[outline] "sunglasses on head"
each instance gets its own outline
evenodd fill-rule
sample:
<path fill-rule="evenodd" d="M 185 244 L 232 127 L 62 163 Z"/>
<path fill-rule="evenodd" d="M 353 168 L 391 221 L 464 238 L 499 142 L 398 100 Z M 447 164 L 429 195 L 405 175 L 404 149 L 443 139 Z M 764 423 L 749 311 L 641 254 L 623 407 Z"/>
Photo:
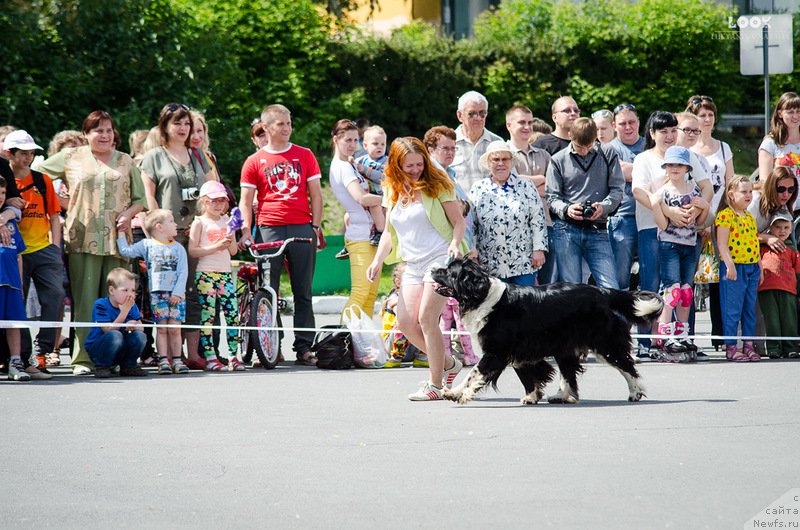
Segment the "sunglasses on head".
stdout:
<path fill-rule="evenodd" d="M 795 186 L 786 187 L 784 186 L 777 186 L 776 189 L 777 193 L 781 194 L 782 193 L 787 193 L 787 192 L 791 194 L 795 192 L 796 188 Z"/>
<path fill-rule="evenodd" d="M 705 96 L 701 96 L 701 97 L 692 98 L 689 102 L 693 105 L 699 105 L 704 102 L 708 102 L 713 103 L 713 99 L 710 97 Z"/>
<path fill-rule="evenodd" d="M 624 110 L 627 110 L 636 111 L 636 108 L 633 104 L 627 103 L 623 104 L 621 104 L 615 107 L 613 111 L 614 115 L 615 115 Z"/>
<path fill-rule="evenodd" d="M 170 112 L 174 112 L 180 109 L 184 110 L 185 111 L 190 111 L 189 107 L 184 104 L 178 103 L 171 103 L 166 106 L 167 111 Z"/>
<path fill-rule="evenodd" d="M 611 111 L 604 109 L 593 112 L 591 115 L 592 120 L 593 119 L 604 118 L 609 119 L 613 117 L 613 115 Z"/>

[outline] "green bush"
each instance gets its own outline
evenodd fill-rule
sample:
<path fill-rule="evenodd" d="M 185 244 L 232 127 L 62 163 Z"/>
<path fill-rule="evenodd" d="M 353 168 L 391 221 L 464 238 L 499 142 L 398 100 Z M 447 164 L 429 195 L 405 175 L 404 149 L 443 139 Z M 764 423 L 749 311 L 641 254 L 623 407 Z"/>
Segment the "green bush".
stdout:
<path fill-rule="evenodd" d="M 484 92 L 490 100 L 489 129 L 504 133 L 504 111 L 513 104 L 525 104 L 548 120 L 552 101 L 560 94 L 571 94 L 586 112 L 630 100 L 645 114 L 656 109 L 680 110 L 691 93 L 711 94 L 722 112 L 760 112 L 762 78 L 739 76 L 737 42 L 715 37 L 727 29 L 728 8 L 714 3 L 683 0 L 590 0 L 582 3 L 551 0 L 506 0 L 477 20 L 474 38 L 455 41 L 429 25 L 417 21 L 384 37 L 362 32 L 345 19 L 330 16 L 318 0 L 9 0 L 0 11 L 0 28 L 6 53 L 0 64 L 0 122 L 26 128 L 42 143 L 60 129 L 77 127 L 88 112 L 101 107 L 112 113 L 124 137 L 134 129 L 152 127 L 163 104 L 177 100 L 206 112 L 213 148 L 227 182 L 236 185 L 243 160 L 254 150 L 249 138 L 249 123 L 267 103 L 283 102 L 293 111 L 295 141 L 317 152 L 325 177 L 330 153 L 330 128 L 337 119 L 364 117 L 385 127 L 390 137 L 421 134 L 434 124 L 456 125 L 457 96 L 470 88 Z M 796 75 L 773 77 L 773 102 L 781 92 L 795 87 Z"/>

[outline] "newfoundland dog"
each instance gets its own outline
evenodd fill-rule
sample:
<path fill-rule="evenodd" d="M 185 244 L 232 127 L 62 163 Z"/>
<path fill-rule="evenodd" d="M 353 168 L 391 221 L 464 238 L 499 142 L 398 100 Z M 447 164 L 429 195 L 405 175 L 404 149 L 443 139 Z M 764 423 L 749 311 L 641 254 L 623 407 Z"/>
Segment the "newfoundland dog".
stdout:
<path fill-rule="evenodd" d="M 630 401 L 639 401 L 645 394 L 631 355 L 631 324 L 649 324 L 662 312 L 663 302 L 657 294 L 643 291 L 629 292 L 579 284 L 555 284 L 538 287 L 523 287 L 507 284 L 489 275 L 469 259 L 456 259 L 445 268 L 433 270 L 436 292 L 444 296 L 453 297 L 459 302 L 463 322 L 472 334 L 476 335 L 484 356 L 458 387 L 444 390 L 444 398 L 464 404 L 472 400 L 477 392 L 489 383 L 496 388 L 498 377 L 509 364 L 513 366 L 527 393 L 520 401 L 524 404 L 536 404 L 544 395 L 544 388 L 554 375 L 554 369 L 545 358 L 553 356 L 560 371 L 561 379 L 559 392 L 547 398 L 550 403 L 578 403 L 577 376 L 584 371 L 579 355 L 588 349 L 620 371 L 628 384 Z"/>

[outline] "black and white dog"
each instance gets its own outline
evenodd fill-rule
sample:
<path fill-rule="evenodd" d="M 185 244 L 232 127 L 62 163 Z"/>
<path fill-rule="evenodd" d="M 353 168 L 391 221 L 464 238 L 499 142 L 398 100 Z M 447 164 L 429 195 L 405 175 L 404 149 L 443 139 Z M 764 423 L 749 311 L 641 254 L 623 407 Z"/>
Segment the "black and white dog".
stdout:
<path fill-rule="evenodd" d="M 578 403 L 577 375 L 584 371 L 579 355 L 588 348 L 621 372 L 629 387 L 629 401 L 639 401 L 645 394 L 631 355 L 630 325 L 651 323 L 661 312 L 664 303 L 657 294 L 643 291 L 629 292 L 578 284 L 556 284 L 539 287 L 523 287 L 506 284 L 488 274 L 470 259 L 456 259 L 449 266 L 432 271 L 436 292 L 444 296 L 453 297 L 459 302 L 462 321 L 479 342 L 484 355 L 459 386 L 444 391 L 444 398 L 464 404 L 472 400 L 477 392 L 488 384 L 495 386 L 503 370 L 510 364 L 514 368 L 527 393 L 520 401 L 524 404 L 536 404 L 544 395 L 544 388 L 554 375 L 554 369 L 545 357 L 554 357 L 561 374 L 560 391 L 547 399 L 551 403 Z"/>

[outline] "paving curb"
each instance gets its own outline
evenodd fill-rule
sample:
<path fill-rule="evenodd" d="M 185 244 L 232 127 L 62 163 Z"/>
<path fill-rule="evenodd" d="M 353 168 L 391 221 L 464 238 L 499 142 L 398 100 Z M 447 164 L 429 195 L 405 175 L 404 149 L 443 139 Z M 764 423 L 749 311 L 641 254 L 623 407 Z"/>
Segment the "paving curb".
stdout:
<path fill-rule="evenodd" d="M 312 303 L 314 314 L 341 314 L 345 307 L 345 304 L 349 297 L 343 296 L 312 296 Z M 373 314 L 375 315 L 379 314 L 381 303 L 376 300 Z M 293 297 L 285 297 L 291 307 L 294 307 Z"/>

